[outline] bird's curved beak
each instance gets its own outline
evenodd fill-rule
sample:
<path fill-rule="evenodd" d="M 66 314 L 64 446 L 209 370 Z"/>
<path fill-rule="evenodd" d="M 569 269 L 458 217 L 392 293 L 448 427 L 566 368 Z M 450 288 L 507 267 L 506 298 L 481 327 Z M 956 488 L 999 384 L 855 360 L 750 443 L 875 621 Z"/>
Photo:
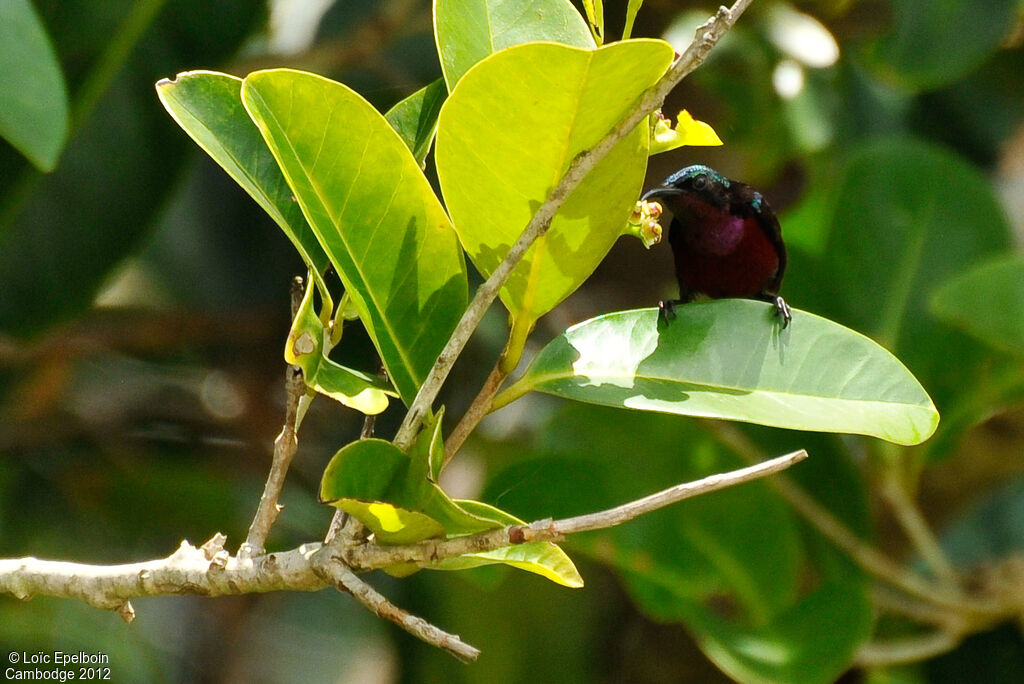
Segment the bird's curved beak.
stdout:
<path fill-rule="evenodd" d="M 662 185 L 654 188 L 646 192 L 641 198 L 642 201 L 659 198 L 669 197 L 681 194 L 680 190 L 672 186 L 666 186 Z"/>

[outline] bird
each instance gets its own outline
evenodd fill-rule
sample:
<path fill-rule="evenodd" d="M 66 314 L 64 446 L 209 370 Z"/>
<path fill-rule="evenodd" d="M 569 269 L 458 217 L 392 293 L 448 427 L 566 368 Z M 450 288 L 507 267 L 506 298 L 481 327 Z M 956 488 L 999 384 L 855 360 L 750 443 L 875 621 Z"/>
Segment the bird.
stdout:
<path fill-rule="evenodd" d="M 786 251 L 777 217 L 762 194 L 747 184 L 729 179 L 705 165 L 699 164 L 685 167 L 669 176 L 658 186 L 645 193 L 641 199 L 647 201 L 656 200 L 673 213 L 669 234 L 669 242 L 673 251 L 679 290 L 679 299 L 662 301 L 659 307 L 666 320 L 674 319 L 676 306 L 692 301 L 699 296 L 711 298 L 747 298 L 771 302 L 784 330 L 792 320 L 791 309 L 779 293 L 787 263 Z"/>

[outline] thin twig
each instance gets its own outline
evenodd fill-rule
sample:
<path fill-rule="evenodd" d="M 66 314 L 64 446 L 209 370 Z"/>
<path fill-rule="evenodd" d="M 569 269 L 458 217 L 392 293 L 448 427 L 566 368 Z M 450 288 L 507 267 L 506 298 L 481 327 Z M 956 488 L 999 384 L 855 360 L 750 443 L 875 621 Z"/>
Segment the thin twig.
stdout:
<path fill-rule="evenodd" d="M 249 557 L 261 555 L 270 529 L 282 509 L 278 502 L 289 466 L 298 448 L 297 431 L 297 423 L 300 399 L 307 393 L 301 369 L 297 366 L 289 365 L 286 369 L 285 383 L 286 397 L 286 414 L 284 424 L 281 431 L 275 440 L 270 471 L 253 520 L 249 528 L 246 540 L 240 548 L 238 554 L 242 557 Z M 303 295 L 303 279 L 297 276 L 292 282 L 290 295 L 292 320 L 297 315 Z"/>
<path fill-rule="evenodd" d="M 314 569 L 320 577 L 342 591 L 349 593 L 373 613 L 392 622 L 419 639 L 443 650 L 465 662 L 475 661 L 480 655 L 479 650 L 464 642 L 456 635 L 450 634 L 430 623 L 399 608 L 361 579 L 344 564 L 336 559 L 329 559 L 324 553 L 321 557 L 328 560 L 315 559 Z"/>
<path fill-rule="evenodd" d="M 345 561 L 355 569 L 372 569 L 403 563 L 428 563 L 444 558 L 487 551 L 525 542 L 544 541 L 560 541 L 570 534 L 612 527 L 686 499 L 740 484 L 781 471 L 806 458 L 806 452 L 802 450 L 731 472 L 712 475 L 696 481 L 682 484 L 608 510 L 561 520 L 542 520 L 526 525 L 513 525 L 473 535 L 445 540 L 429 540 L 412 545 L 388 547 L 373 545 L 364 545 L 346 550 Z"/>
<path fill-rule="evenodd" d="M 961 610 L 983 615 L 1003 614 L 1004 609 L 994 603 L 950 594 L 893 560 L 860 538 L 829 511 L 789 478 L 782 476 L 773 479 L 770 483 L 808 523 L 849 556 L 854 562 L 871 575 L 920 600 L 955 610 Z M 761 450 L 735 426 L 723 421 L 707 420 L 703 423 L 720 441 L 746 460 L 755 461 L 763 456 Z"/>
<path fill-rule="evenodd" d="M 960 580 L 955 569 L 921 511 L 908 492 L 907 479 L 901 462 L 897 455 L 886 454 L 883 446 L 884 479 L 879 490 L 882 498 L 888 505 L 896 520 L 920 555 L 931 569 L 937 579 L 950 594 L 962 594 Z"/>
<path fill-rule="evenodd" d="M 456 360 L 508 278 L 535 240 L 546 233 L 558 209 L 585 177 L 614 147 L 652 112 L 661 106 L 669 92 L 685 77 L 703 63 L 711 49 L 733 25 L 752 0 L 737 0 L 731 8 L 720 7 L 716 15 L 698 29 L 694 41 L 657 83 L 646 91 L 612 130 L 590 149 L 577 155 L 569 165 L 560 181 L 534 215 L 501 263 L 479 288 L 418 392 L 393 441 L 400 449 L 407 450 Z"/>
<path fill-rule="evenodd" d="M 482 419 L 489 413 L 493 399 L 507 376 L 506 372 L 502 369 L 502 359 L 500 358 L 485 381 L 483 386 L 453 431 L 445 442 L 445 454 L 442 469 L 451 460 Z"/>

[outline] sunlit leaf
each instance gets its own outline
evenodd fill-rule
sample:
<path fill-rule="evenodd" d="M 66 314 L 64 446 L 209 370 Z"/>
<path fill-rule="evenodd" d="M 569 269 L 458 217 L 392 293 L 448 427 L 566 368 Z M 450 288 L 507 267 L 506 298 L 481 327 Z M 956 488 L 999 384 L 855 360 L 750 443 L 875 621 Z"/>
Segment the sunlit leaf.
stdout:
<path fill-rule="evenodd" d="M 405 402 L 410 403 L 461 316 L 467 301 L 466 265 L 449 220 L 405 143 L 377 111 L 349 87 L 316 75 L 284 69 L 255 72 L 243 81 L 242 99 L 282 169 L 306 217 L 339 274 L 381 356 L 389 376 Z"/>
<path fill-rule="evenodd" d="M 507 47 L 533 41 L 548 41 L 592 49 L 595 45 L 586 23 L 568 0 L 531 0 L 527 4 L 517 0 L 434 0 L 434 15 L 435 37 L 444 77 L 450 91 L 471 67 L 491 54 Z"/>
<path fill-rule="evenodd" d="M 424 464 L 414 460 L 426 454 L 414 454 L 412 459 L 388 441 L 376 439 L 365 439 L 347 445 L 332 458 L 323 476 L 320 489 L 320 500 L 347 512 L 372 530 L 378 543 L 395 545 L 411 543 L 434 537 L 456 537 L 523 522 L 496 508 L 476 501 L 450 499 L 436 484 L 425 478 Z M 573 587 L 582 586 L 582 580 L 569 558 L 554 544 L 537 542 L 434 562 L 422 567 L 453 570 L 503 563 L 538 574 L 558 583 Z M 392 575 L 403 576 L 415 571 L 418 567 L 409 563 L 387 568 Z"/>
<path fill-rule="evenodd" d="M 930 305 L 934 314 L 947 323 L 962 329 L 993 347 L 1020 355 L 1024 354 L 1024 256 L 1017 254 L 1007 254 L 985 262 L 952 278 L 934 292 Z"/>
<path fill-rule="evenodd" d="M 68 133 L 68 111 L 67 90 L 62 72 L 49 37 L 30 0 L 4 0 L 0 5 L 0 134 L 42 171 L 51 171 L 56 165 Z"/>
<path fill-rule="evenodd" d="M 174 80 L 162 80 L 156 84 L 157 93 L 165 108 L 190 137 L 208 154 L 270 215 L 297 249 L 311 271 L 322 294 L 328 292 L 322 276 L 331 265 L 327 255 L 303 216 L 302 211 L 266 143 L 244 108 L 241 98 L 241 79 L 226 74 L 207 71 L 193 71 L 179 74 Z"/>
<path fill-rule="evenodd" d="M 515 46 L 487 58 L 464 77 L 446 101 L 440 117 L 436 155 L 439 178 L 450 213 L 464 248 L 479 271 L 487 275 L 493 272 L 577 155 L 600 140 L 670 65 L 674 52 L 666 42 L 636 39 L 590 50 L 544 43 Z M 566 200 L 546 235 L 538 239 L 514 271 L 500 294 L 515 320 L 510 353 L 514 357 L 535 321 L 576 289 L 592 272 L 624 229 L 642 185 L 645 171 L 649 133 L 646 121 L 624 138 Z"/>
<path fill-rule="evenodd" d="M 568 329 L 539 353 L 523 377 L 495 399 L 498 407 L 531 389 L 591 403 L 698 416 L 730 419 L 792 429 L 867 434 L 902 444 L 917 444 L 932 435 L 939 416 L 925 390 L 895 357 L 867 337 L 812 314 L 794 311 L 793 323 L 781 333 L 770 305 L 746 300 L 726 300 L 680 306 L 675 319 L 666 325 L 656 309 L 616 312 L 586 321 Z"/>
<path fill-rule="evenodd" d="M 384 116 L 407 145 L 418 163 L 422 166 L 428 153 L 436 131 L 438 115 L 447 93 L 443 79 L 438 79 L 394 105 Z"/>
<path fill-rule="evenodd" d="M 584 582 L 575 566 L 567 554 L 556 544 L 549 542 L 529 542 L 484 552 L 468 554 L 439 561 L 431 566 L 436 569 L 451 570 L 464 569 L 499 563 L 508 565 L 540 575 L 556 583 L 573 588 L 583 587 Z M 460 499 L 455 502 L 465 510 L 480 517 L 492 519 L 503 525 L 524 524 L 524 521 L 494 507 L 478 501 Z"/>

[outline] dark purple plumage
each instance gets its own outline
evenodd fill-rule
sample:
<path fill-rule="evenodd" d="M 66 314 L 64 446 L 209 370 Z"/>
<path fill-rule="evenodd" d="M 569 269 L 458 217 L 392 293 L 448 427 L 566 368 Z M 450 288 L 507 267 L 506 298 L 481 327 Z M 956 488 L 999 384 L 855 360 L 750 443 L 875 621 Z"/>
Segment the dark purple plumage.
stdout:
<path fill-rule="evenodd" d="M 678 300 L 662 302 L 662 310 L 671 318 L 676 304 L 689 302 L 699 295 L 715 298 L 737 297 L 759 299 L 773 303 L 784 327 L 791 321 L 791 310 L 779 293 L 786 266 L 786 252 L 777 218 L 761 194 L 746 184 L 730 180 L 706 166 L 694 164 L 667 177 L 662 185 L 647 192 L 642 199 L 656 199 L 673 213 L 668 239 L 674 252 L 676 273 L 680 291 Z"/>

